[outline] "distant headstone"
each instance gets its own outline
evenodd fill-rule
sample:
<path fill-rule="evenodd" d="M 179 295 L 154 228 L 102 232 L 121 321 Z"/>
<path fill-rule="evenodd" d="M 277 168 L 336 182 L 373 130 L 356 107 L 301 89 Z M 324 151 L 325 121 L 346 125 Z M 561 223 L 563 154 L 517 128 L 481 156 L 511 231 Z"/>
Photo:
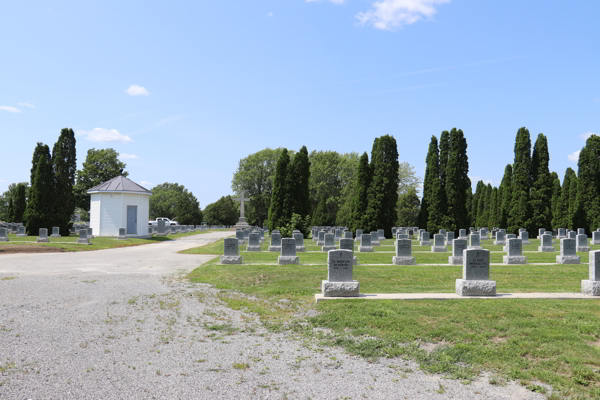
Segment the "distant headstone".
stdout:
<path fill-rule="evenodd" d="M 584 228 L 578 228 L 577 233 L 579 235 L 585 235 L 586 233 Z"/>
<path fill-rule="evenodd" d="M 429 232 L 423 231 L 422 231 L 420 235 L 420 246 L 430 246 L 431 244 Z"/>
<path fill-rule="evenodd" d="M 540 236 L 540 246 L 538 247 L 538 251 L 541 252 L 555 252 L 555 249 L 552 243 L 552 234 L 548 232 L 546 232 Z"/>
<path fill-rule="evenodd" d="M 467 239 L 453 239 L 452 244 L 452 256 L 448 256 L 448 263 L 451 265 L 459 265 L 463 264 L 463 253 L 467 248 Z"/>
<path fill-rule="evenodd" d="M 596 231 L 592 233 L 592 244 L 600 244 L 600 231 Z"/>
<path fill-rule="evenodd" d="M 334 233 L 335 235 L 335 241 L 339 241 L 341 239 L 343 232 L 341 229 L 336 229 Z"/>
<path fill-rule="evenodd" d="M 92 239 L 94 238 L 93 235 L 93 228 L 89 227 L 88 226 L 87 231 L 88 239 Z"/>
<path fill-rule="evenodd" d="M 452 245 L 452 241 L 455 239 L 455 235 L 454 232 L 447 232 L 446 235 L 446 240 L 445 245 Z"/>
<path fill-rule="evenodd" d="M 166 234 L 166 230 L 165 221 L 163 220 L 159 220 L 157 223 L 157 236 L 165 236 Z"/>
<path fill-rule="evenodd" d="M 467 230 L 465 229 L 460 229 L 459 232 L 459 238 L 464 239 L 466 239 L 468 237 L 467 232 Z"/>
<path fill-rule="evenodd" d="M 324 235 L 324 244 L 321 249 L 324 252 L 328 252 L 336 249 L 335 240 L 335 235 L 331 233 L 328 233 Z"/>
<path fill-rule="evenodd" d="M 588 238 L 586 234 L 578 234 L 576 237 L 576 251 L 579 252 L 589 252 L 590 249 L 588 245 Z"/>
<path fill-rule="evenodd" d="M 385 238 L 385 233 L 384 229 L 378 229 L 377 232 L 379 241 L 380 240 L 384 240 Z"/>
<path fill-rule="evenodd" d="M 568 237 L 570 239 L 576 239 L 577 233 L 574 231 L 570 231 L 569 230 L 567 238 Z"/>
<path fill-rule="evenodd" d="M 504 256 L 503 259 L 504 264 L 525 264 L 527 261 L 526 257 L 522 255 L 522 243 L 521 239 L 511 238 L 513 239 L 508 239 L 506 247 L 507 247 L 508 255 Z"/>
<path fill-rule="evenodd" d="M 372 231 L 371 233 L 370 231 L 371 239 L 371 246 L 380 246 L 379 235 L 377 231 Z"/>
<path fill-rule="evenodd" d="M 498 231 L 496 235 L 496 239 L 493 243 L 495 244 L 493 245 L 505 245 L 506 243 L 506 235 L 504 232 L 500 231 Z"/>
<path fill-rule="evenodd" d="M 39 231 L 39 235 L 37 239 L 36 237 L 36 242 L 40 243 L 47 243 L 49 242 L 48 235 L 48 229 L 46 228 L 40 228 Z"/>
<path fill-rule="evenodd" d="M 253 233 L 249 234 L 249 241 L 248 245 L 246 249 L 247 252 L 260 252 L 261 250 L 260 237 L 259 233 Z"/>
<path fill-rule="evenodd" d="M 85 228 L 80 228 L 79 232 L 79 236 L 77 240 L 77 243 L 80 244 L 91 244 L 88 238 L 87 229 Z"/>
<path fill-rule="evenodd" d="M 13 225 L 13 231 L 16 227 L 18 233 L 15 235 L 18 237 L 27 237 L 26 231 L 24 226 L 17 226 Z"/>
<path fill-rule="evenodd" d="M 359 297 L 359 282 L 352 280 L 353 270 L 353 253 L 349 250 L 333 250 L 328 253 L 328 279 L 323 281 L 321 285 L 322 292 L 324 297 Z"/>
<path fill-rule="evenodd" d="M 280 233 L 275 233 L 274 231 L 271 235 L 271 243 L 267 250 L 270 252 L 280 252 L 281 250 L 281 237 Z"/>
<path fill-rule="evenodd" d="M 598 250 L 589 252 L 589 273 L 588 280 L 581 280 L 581 292 L 586 295 L 593 296 L 600 296 L 600 250 Z"/>
<path fill-rule="evenodd" d="M 344 234 L 344 238 L 349 239 L 353 239 L 353 235 L 351 231 L 345 231 Z"/>
<path fill-rule="evenodd" d="M 563 264 L 580 264 L 580 257 L 576 255 L 576 239 L 569 239 L 565 238 L 560 240 L 560 255 L 556 256 L 556 263 Z"/>
<path fill-rule="evenodd" d="M 304 235 L 301 233 L 295 233 L 294 232 L 293 237 L 295 241 L 296 248 L 296 252 L 303 252 L 305 251 L 304 240 Z"/>
<path fill-rule="evenodd" d="M 480 236 L 480 240 L 487 240 L 488 238 L 488 232 L 486 228 L 481 228 L 479 231 Z"/>
<path fill-rule="evenodd" d="M 469 235 L 469 240 L 468 249 L 479 249 L 483 248 L 481 246 L 479 233 L 473 233 Z"/>
<path fill-rule="evenodd" d="M 529 233 L 526 231 L 521 231 L 519 234 L 519 238 L 522 242 L 523 245 L 530 244 L 529 237 Z"/>
<path fill-rule="evenodd" d="M 326 232 L 324 231 L 320 231 L 318 232 L 318 236 L 317 245 L 319 246 L 323 246 L 325 241 L 325 236 Z"/>
<path fill-rule="evenodd" d="M 367 234 L 363 234 L 361 237 L 361 241 L 359 246 L 358 249 L 359 252 L 372 252 L 373 250 L 371 242 L 371 235 Z"/>
<path fill-rule="evenodd" d="M 291 238 L 283 238 L 281 241 L 281 252 L 278 258 L 278 264 L 281 265 L 295 264 L 299 264 L 299 258 L 296 254 L 296 243 L 295 239 Z"/>
<path fill-rule="evenodd" d="M 541 236 L 545 234 L 546 232 L 545 228 L 539 228 L 538 231 L 538 238 L 542 239 L 541 238 Z"/>
<path fill-rule="evenodd" d="M 484 249 L 468 249 L 463 251 L 463 279 L 456 279 L 456 293 L 461 296 L 496 296 L 496 282 L 489 280 L 489 251 Z"/>
<path fill-rule="evenodd" d="M 443 234 L 438 234 L 434 235 L 434 243 L 431 249 L 432 252 L 447 252 L 447 248 L 445 244 L 445 238 Z"/>
<path fill-rule="evenodd" d="M 244 236 L 244 232 L 240 229 L 238 230 L 236 230 L 236 239 L 238 239 L 240 245 L 244 244 L 245 242 Z"/>
<path fill-rule="evenodd" d="M 180 228 L 180 227 L 175 225 L 171 225 L 170 228 L 170 233 L 168 230 L 168 233 L 173 234 L 177 234 Z"/>
<path fill-rule="evenodd" d="M 363 234 L 365 232 L 361 229 L 357 229 L 356 232 L 356 239 L 360 240 L 360 238 Z"/>
<path fill-rule="evenodd" d="M 3 227 L 4 228 L 0 228 L 0 242 L 8 242 L 8 229 Z"/>
<path fill-rule="evenodd" d="M 444 236 L 445 236 L 447 232 L 446 229 L 440 229 L 439 232 L 439 234 L 443 235 Z"/>
<path fill-rule="evenodd" d="M 52 232 L 51 237 L 55 238 L 59 238 L 61 237 L 60 232 L 60 227 L 52 227 Z"/>
<path fill-rule="evenodd" d="M 559 228 L 558 231 L 558 239 L 566 238 L 566 229 L 564 228 Z"/>
<path fill-rule="evenodd" d="M 408 234 L 398 233 L 396 236 L 396 240 L 405 239 L 409 239 L 409 235 Z"/>
<path fill-rule="evenodd" d="M 396 240 L 396 254 L 393 258 L 392 263 L 396 265 L 415 265 L 415 257 L 412 256 L 412 241 L 407 238 L 405 239 L 400 239 Z"/>
<path fill-rule="evenodd" d="M 242 264 L 243 260 L 239 253 L 239 240 L 236 238 L 225 238 L 224 241 L 224 255 L 220 257 L 220 264 Z"/>
<path fill-rule="evenodd" d="M 121 240 L 128 240 L 127 236 L 126 235 L 126 229 L 124 228 L 119 228 L 119 232 L 118 239 Z"/>
<path fill-rule="evenodd" d="M 344 238 L 340 239 L 340 250 L 349 250 L 353 252 L 354 252 L 354 240 L 350 238 Z M 353 255 L 353 264 L 357 266 L 357 257 Z"/>

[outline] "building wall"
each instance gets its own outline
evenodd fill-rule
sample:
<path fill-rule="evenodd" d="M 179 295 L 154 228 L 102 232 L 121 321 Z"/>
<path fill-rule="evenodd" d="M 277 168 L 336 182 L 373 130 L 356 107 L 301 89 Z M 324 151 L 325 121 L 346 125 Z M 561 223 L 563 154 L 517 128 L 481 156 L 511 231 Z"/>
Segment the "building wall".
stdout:
<path fill-rule="evenodd" d="M 91 195 L 90 222 L 94 235 L 105 236 L 118 236 L 119 228 L 127 228 L 127 205 L 137 206 L 137 234 L 128 236 L 146 236 L 148 232 L 149 204 L 149 195 L 121 193 L 96 193 Z"/>
<path fill-rule="evenodd" d="M 149 195 L 123 194 L 121 203 L 122 207 L 122 227 L 127 228 L 127 206 L 137 206 L 137 235 L 128 235 L 131 236 L 148 236 L 149 204 Z M 118 228 L 117 233 L 118 235 Z"/>
<path fill-rule="evenodd" d="M 100 231 L 100 204 L 101 194 L 91 194 L 90 211 L 90 226 L 92 229 L 94 235 L 98 235 Z"/>

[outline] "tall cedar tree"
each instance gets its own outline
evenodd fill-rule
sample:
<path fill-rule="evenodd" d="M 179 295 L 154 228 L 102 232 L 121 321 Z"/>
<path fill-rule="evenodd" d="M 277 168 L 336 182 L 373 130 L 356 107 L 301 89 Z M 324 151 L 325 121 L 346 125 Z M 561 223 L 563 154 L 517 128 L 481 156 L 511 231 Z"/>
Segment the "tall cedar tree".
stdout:
<path fill-rule="evenodd" d="M 21 221 L 17 221 L 15 215 L 14 204 L 13 197 L 10 197 L 8 206 L 6 218 L 8 222 L 23 222 Z"/>
<path fill-rule="evenodd" d="M 436 136 L 432 136 L 429 146 L 426 161 L 425 175 L 423 185 L 423 193 L 419 215 L 418 222 L 419 227 L 427 229 L 429 218 L 429 210 L 431 186 L 432 179 L 438 175 L 437 172 L 439 161 L 434 165 L 430 165 L 430 160 L 434 161 L 438 156 L 438 142 Z"/>
<path fill-rule="evenodd" d="M 469 211 L 467 208 L 467 194 L 470 184 L 470 180 L 468 177 L 469 168 L 467 152 L 467 143 L 462 130 L 458 130 L 453 128 L 450 133 L 450 143 L 445 171 L 445 202 L 447 205 L 448 222 L 447 229 L 453 231 L 457 234 L 459 229 L 468 227 L 469 221 Z M 440 167 L 442 167 L 441 162 L 443 158 L 440 151 Z"/>
<path fill-rule="evenodd" d="M 560 180 L 556 172 L 552 172 L 551 176 L 553 181 L 552 202 L 552 220 L 551 225 L 552 229 L 558 229 L 561 225 L 560 203 L 561 195 L 561 185 Z"/>
<path fill-rule="evenodd" d="M 14 203 L 14 213 L 13 217 L 15 222 L 23 222 L 23 219 L 26 208 L 26 184 L 19 183 L 16 188 Z"/>
<path fill-rule="evenodd" d="M 451 149 L 451 145 L 450 141 L 451 139 L 449 131 L 443 131 L 440 136 L 439 145 L 439 158 L 440 180 L 440 185 L 445 195 L 445 189 L 447 177 L 447 173 L 446 170 Z"/>
<path fill-rule="evenodd" d="M 571 177 L 569 184 L 569 201 L 568 218 L 569 228 L 574 230 L 578 228 L 578 223 L 577 216 L 579 208 L 578 195 L 577 191 L 579 178 L 574 174 Z"/>
<path fill-rule="evenodd" d="M 51 161 L 51 157 L 49 147 L 43 143 L 38 142 L 34 150 L 34 153 L 32 159 L 32 167 L 30 171 L 30 184 L 34 181 L 37 168 L 37 162 L 42 154 L 47 160 L 49 162 Z"/>
<path fill-rule="evenodd" d="M 398 214 L 397 225 L 409 227 L 414 226 L 417 224 L 420 201 L 415 188 L 410 188 L 407 192 L 400 195 L 399 196 L 397 214 Z"/>
<path fill-rule="evenodd" d="M 515 146 L 515 158 L 513 167 L 512 194 L 511 208 L 508 217 L 508 227 L 507 232 L 518 234 L 520 228 L 531 229 L 531 210 L 529 206 L 529 192 L 531 185 L 531 143 L 529 131 L 523 127 L 517 131 Z"/>
<path fill-rule="evenodd" d="M 561 190 L 561 196 L 559 200 L 558 204 L 556 208 L 557 212 L 557 225 L 553 228 L 560 228 L 571 229 L 572 223 L 569 212 L 571 180 L 576 178 L 574 170 L 569 167 L 566 169 Z"/>
<path fill-rule="evenodd" d="M 431 233 L 437 232 L 444 227 L 446 220 L 446 216 L 444 212 L 445 206 L 442 202 L 442 195 L 441 180 L 439 171 L 440 167 L 439 162 L 439 157 L 437 145 L 437 141 L 434 136 L 430 145 L 430 151 L 428 152 L 427 169 L 428 174 L 425 179 L 429 181 L 429 187 L 427 197 L 427 216 L 426 229 Z"/>
<path fill-rule="evenodd" d="M 286 198 L 286 209 L 290 212 L 285 218 L 290 218 L 293 213 L 299 214 L 304 218 L 311 213 L 311 205 L 309 192 L 310 163 L 307 149 L 305 145 L 295 155 L 289 165 L 288 172 L 288 176 L 286 184 L 287 189 Z"/>
<path fill-rule="evenodd" d="M 587 232 L 594 231 L 600 227 L 600 136 L 593 135 L 587 139 L 585 147 L 580 151 L 578 166 L 578 193 L 580 196 L 579 206 L 582 213 L 578 227 L 585 228 Z"/>
<path fill-rule="evenodd" d="M 69 223 L 76 207 L 75 196 L 73 190 L 77 168 L 76 159 L 76 144 L 75 135 L 72 129 L 65 128 L 62 129 L 58 140 L 53 147 L 52 155 L 52 159 L 55 181 L 55 201 L 54 206 L 55 220 L 53 226 L 58 226 L 62 235 L 69 235 Z"/>
<path fill-rule="evenodd" d="M 488 227 L 491 229 L 497 226 L 496 222 L 497 202 L 498 190 L 495 186 L 492 190 L 491 195 L 491 199 L 488 214 L 488 221 L 486 225 Z"/>
<path fill-rule="evenodd" d="M 539 228 L 551 229 L 552 220 L 552 206 L 553 180 L 549 170 L 549 157 L 548 144 L 546 136 L 540 133 L 538 136 L 533 149 L 533 153 L 531 162 L 532 184 L 530 194 L 529 207 L 531 211 L 531 223 L 529 228 L 530 234 L 535 234 Z"/>
<path fill-rule="evenodd" d="M 472 183 L 470 179 L 471 178 L 467 178 L 467 182 L 468 182 L 467 188 L 465 192 L 465 197 L 466 199 L 465 204 L 467 212 L 467 223 L 464 225 L 466 230 L 466 227 L 470 227 L 473 223 L 471 217 L 471 213 L 473 197 L 472 187 Z"/>
<path fill-rule="evenodd" d="M 284 209 L 284 205 L 286 193 L 286 189 L 287 171 L 290 160 L 288 154 L 288 150 L 284 148 L 277 162 L 276 170 L 274 180 L 273 189 L 269 213 L 269 230 L 277 229 L 286 225 L 285 215 L 287 214 L 287 210 Z"/>
<path fill-rule="evenodd" d="M 332 214 L 327 211 L 327 200 L 325 197 L 321 197 L 318 204 L 313 213 L 312 220 L 312 226 L 332 226 L 335 221 Z"/>
<path fill-rule="evenodd" d="M 486 186 L 484 185 L 482 189 L 481 195 L 479 198 L 479 202 L 477 220 L 477 227 L 487 227 L 489 219 L 489 214 L 491 202 L 492 188 L 490 183 Z"/>
<path fill-rule="evenodd" d="M 29 199 L 25 213 L 24 218 L 29 234 L 37 236 L 40 228 L 45 228 L 50 229 L 54 220 L 53 206 L 54 194 L 54 187 L 53 170 L 48 151 L 47 155 L 41 154 L 36 164 L 36 171 L 31 186 L 29 194 Z M 45 149 L 49 148 L 45 144 Z"/>
<path fill-rule="evenodd" d="M 480 206 L 480 198 L 484 196 L 485 190 L 485 184 L 480 179 L 477 183 L 475 192 L 473 196 L 471 213 L 472 223 L 475 227 L 480 227 L 478 224 L 481 218 L 480 215 L 483 211 L 483 204 L 482 202 Z M 480 207 L 481 205 L 481 213 L 480 211 Z"/>
<path fill-rule="evenodd" d="M 350 228 L 353 232 L 357 229 L 366 229 L 366 214 L 368 203 L 368 192 L 371 182 L 371 168 L 369 162 L 368 154 L 365 151 L 360 158 L 357 170 L 357 177 L 352 209 L 352 223 Z"/>
<path fill-rule="evenodd" d="M 506 229 L 508 228 L 508 217 L 511 209 L 512 195 L 512 165 L 508 164 L 505 168 L 503 178 L 500 185 L 502 192 L 502 201 L 500 211 L 500 221 L 499 228 Z"/>
<path fill-rule="evenodd" d="M 367 222 L 365 227 L 372 231 L 379 229 L 383 229 L 386 237 L 391 237 L 392 233 L 392 227 L 396 224 L 397 214 L 396 210 L 398 197 L 398 180 L 399 176 L 398 172 L 399 168 L 397 143 L 394 137 L 389 135 L 385 135 L 374 140 L 371 158 L 371 164 L 372 178 L 368 193 L 368 204 L 366 214 Z"/>

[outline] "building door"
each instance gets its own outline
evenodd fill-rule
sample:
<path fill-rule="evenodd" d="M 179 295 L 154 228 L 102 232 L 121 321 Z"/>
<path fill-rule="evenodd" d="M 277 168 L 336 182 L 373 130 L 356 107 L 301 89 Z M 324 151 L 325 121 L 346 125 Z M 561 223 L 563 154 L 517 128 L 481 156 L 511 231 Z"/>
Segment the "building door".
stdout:
<path fill-rule="evenodd" d="M 137 206 L 127 206 L 127 234 L 137 234 Z"/>

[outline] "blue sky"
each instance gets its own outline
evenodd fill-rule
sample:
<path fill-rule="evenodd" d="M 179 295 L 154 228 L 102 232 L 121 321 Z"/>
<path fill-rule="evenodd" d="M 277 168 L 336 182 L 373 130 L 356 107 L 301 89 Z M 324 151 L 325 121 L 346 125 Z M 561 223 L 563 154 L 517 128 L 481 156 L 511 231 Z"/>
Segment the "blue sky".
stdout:
<path fill-rule="evenodd" d="M 28 181 L 32 153 L 37 141 L 53 145 L 63 127 L 73 128 L 77 134 L 78 164 L 83 163 L 87 149 L 112 147 L 121 153 L 133 180 L 148 186 L 171 181 L 184 185 L 197 196 L 202 207 L 231 192 L 230 183 L 239 159 L 267 147 L 298 149 L 370 152 L 374 138 L 388 133 L 397 139 L 401 160 L 410 162 L 422 176 L 429 137 L 457 126 L 467 135 L 471 177 L 498 185 L 506 164 L 513 161 L 515 132 L 522 126 L 529 128 L 533 141 L 540 132 L 548 136 L 552 169 L 562 178 L 567 167 L 577 168 L 575 153 L 584 145 L 586 135 L 600 132 L 600 1 L 322 0 L 228 1 L 148 2 L 15 1 L 2 3 L 0 17 L 0 133 L 3 145 L 0 192 L 13 182 Z"/>

